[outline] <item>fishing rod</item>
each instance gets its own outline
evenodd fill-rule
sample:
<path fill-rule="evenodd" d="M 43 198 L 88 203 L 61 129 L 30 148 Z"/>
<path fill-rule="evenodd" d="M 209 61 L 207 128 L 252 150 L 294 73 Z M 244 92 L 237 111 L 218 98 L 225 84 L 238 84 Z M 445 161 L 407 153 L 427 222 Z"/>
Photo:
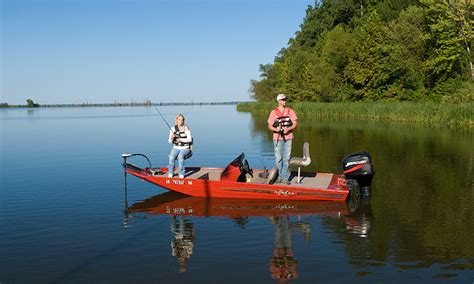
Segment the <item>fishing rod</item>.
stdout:
<path fill-rule="evenodd" d="M 170 130 L 174 132 L 174 128 L 171 127 L 166 120 L 160 111 L 156 106 L 157 105 L 153 105 L 153 106 L 157 111 L 160 115 L 163 120 L 166 124 Z M 175 132 L 175 136 L 174 140 L 175 139 L 179 138 L 179 135 L 178 137 L 176 133 Z"/>
<path fill-rule="evenodd" d="M 166 120 L 160 111 L 156 106 L 157 105 L 153 105 L 153 106 L 157 111 L 160 115 L 163 120 L 166 124 L 170 130 L 173 129 Z"/>

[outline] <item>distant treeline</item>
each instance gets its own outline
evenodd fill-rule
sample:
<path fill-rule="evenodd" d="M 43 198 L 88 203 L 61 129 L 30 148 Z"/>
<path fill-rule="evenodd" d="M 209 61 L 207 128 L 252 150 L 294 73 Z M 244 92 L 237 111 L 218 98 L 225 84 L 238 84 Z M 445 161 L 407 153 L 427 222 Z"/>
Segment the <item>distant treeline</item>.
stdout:
<path fill-rule="evenodd" d="M 177 102 L 173 103 L 163 103 L 165 102 L 155 103 L 148 102 L 142 103 L 116 103 L 118 102 L 112 103 L 92 103 L 70 104 L 37 104 L 35 103 L 23 105 L 10 105 L 6 103 L 0 103 L 0 108 L 13 108 L 36 107 L 48 108 L 65 107 L 111 107 L 134 106 L 150 106 L 154 105 L 163 106 L 176 106 L 199 105 L 236 105 L 240 103 L 247 103 L 240 101 L 230 101 L 228 102 L 190 102 L 186 103 L 186 102 L 181 103 Z"/>
<path fill-rule="evenodd" d="M 272 64 L 260 65 L 261 79 L 251 81 L 251 90 L 256 101 L 270 101 L 275 99 L 276 94 L 285 93 L 294 101 L 334 102 L 392 100 L 397 101 L 413 101 L 426 100 L 438 102 L 467 102 L 473 100 L 474 86 L 473 80 L 474 72 L 471 54 L 473 39 L 473 8 L 470 0 L 320 0 L 314 7 L 308 6 L 304 20 L 294 38 L 289 39 L 288 48 L 283 48 L 276 56 Z"/>

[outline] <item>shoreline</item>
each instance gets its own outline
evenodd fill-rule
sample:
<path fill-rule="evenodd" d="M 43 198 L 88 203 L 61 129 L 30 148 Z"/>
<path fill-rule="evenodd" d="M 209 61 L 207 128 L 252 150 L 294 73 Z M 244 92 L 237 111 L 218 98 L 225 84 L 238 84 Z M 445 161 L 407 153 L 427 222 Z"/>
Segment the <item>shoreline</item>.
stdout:
<path fill-rule="evenodd" d="M 51 108 L 74 107 L 119 107 L 142 106 L 187 106 L 196 105 L 200 106 L 205 105 L 236 105 L 244 103 L 252 103 L 248 101 L 230 101 L 228 102 L 181 102 L 173 102 L 167 103 L 163 102 L 157 103 L 104 103 L 92 103 L 70 104 L 39 104 L 34 106 L 22 105 L 16 105 L 0 104 L 0 109 L 3 108 L 7 109 L 8 108 Z"/>

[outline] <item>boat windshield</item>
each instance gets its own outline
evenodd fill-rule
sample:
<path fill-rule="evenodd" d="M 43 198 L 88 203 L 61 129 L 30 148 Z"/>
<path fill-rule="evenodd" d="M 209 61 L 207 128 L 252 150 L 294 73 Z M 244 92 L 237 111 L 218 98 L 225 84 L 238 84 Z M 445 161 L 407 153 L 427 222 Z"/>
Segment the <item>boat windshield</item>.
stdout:
<path fill-rule="evenodd" d="M 221 180 L 234 181 L 245 181 L 245 175 L 249 173 L 252 177 L 253 176 L 253 172 L 250 168 L 248 162 L 245 158 L 245 154 L 243 152 L 238 156 L 231 162 L 226 167 L 221 175 Z"/>

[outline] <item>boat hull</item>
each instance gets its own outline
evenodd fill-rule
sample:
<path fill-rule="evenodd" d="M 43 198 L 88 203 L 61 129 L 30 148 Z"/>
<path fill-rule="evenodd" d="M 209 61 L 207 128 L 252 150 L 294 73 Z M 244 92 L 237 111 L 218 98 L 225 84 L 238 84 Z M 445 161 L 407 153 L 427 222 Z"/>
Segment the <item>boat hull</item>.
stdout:
<path fill-rule="evenodd" d="M 330 179 L 330 181 L 326 188 L 310 187 L 300 184 L 285 185 L 281 184 L 272 184 L 215 180 L 195 178 L 170 178 L 165 175 L 159 176 L 155 176 L 144 170 L 139 170 L 136 168 L 126 168 L 127 172 L 151 183 L 172 191 L 195 197 L 220 198 L 254 199 L 275 200 L 316 200 L 339 201 L 345 201 L 349 193 L 349 189 L 343 177 L 326 173 Z M 214 170 L 216 168 L 208 168 Z"/>

